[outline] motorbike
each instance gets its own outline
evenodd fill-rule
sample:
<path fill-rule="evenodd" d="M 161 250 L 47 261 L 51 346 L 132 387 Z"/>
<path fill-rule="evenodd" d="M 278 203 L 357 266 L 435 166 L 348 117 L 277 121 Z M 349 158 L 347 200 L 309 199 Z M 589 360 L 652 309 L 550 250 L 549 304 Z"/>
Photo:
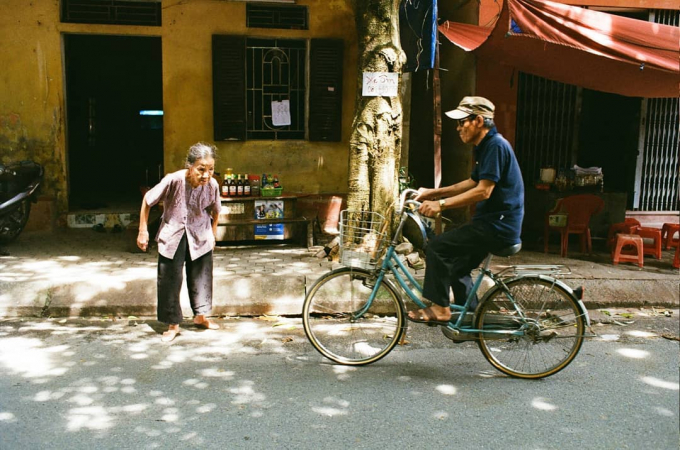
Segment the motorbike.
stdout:
<path fill-rule="evenodd" d="M 37 202 L 37 193 L 43 180 L 44 170 L 41 165 L 32 161 L 12 162 L 6 165 L 0 164 L 0 244 L 5 244 L 15 239 L 21 232 L 28 221 L 32 203 Z"/>

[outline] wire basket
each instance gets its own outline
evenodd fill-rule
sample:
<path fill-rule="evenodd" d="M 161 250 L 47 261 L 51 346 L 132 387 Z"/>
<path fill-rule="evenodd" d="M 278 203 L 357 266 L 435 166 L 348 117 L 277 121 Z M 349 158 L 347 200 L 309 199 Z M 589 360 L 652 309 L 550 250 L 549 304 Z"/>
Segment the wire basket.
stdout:
<path fill-rule="evenodd" d="M 340 218 L 340 263 L 346 266 L 370 270 L 375 268 L 384 247 L 388 224 L 384 217 L 378 213 L 366 211 L 356 211 L 342 210 Z"/>

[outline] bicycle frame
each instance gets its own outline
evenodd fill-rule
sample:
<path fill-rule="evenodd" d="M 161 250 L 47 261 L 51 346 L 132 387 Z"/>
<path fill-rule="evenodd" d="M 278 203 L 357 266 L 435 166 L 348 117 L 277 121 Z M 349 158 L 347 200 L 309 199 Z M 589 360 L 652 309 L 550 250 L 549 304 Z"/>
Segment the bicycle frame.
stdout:
<path fill-rule="evenodd" d="M 395 252 L 395 247 L 399 244 L 398 238 L 401 234 L 406 220 L 411 213 L 404 207 L 409 203 L 418 207 L 419 203 L 412 200 L 406 200 L 406 196 L 412 193 L 418 194 L 416 190 L 406 190 L 402 193 L 400 201 L 401 210 L 399 210 L 400 222 L 386 250 L 385 255 L 380 266 L 375 269 L 376 275 L 375 286 L 366 304 L 354 317 L 361 317 L 371 306 L 376 296 L 381 283 L 388 273 L 392 274 L 404 293 L 421 309 L 427 307 L 421 299 L 423 288 L 398 257 Z M 508 299 L 521 319 L 526 321 L 526 317 L 516 302 L 501 276 L 492 272 L 489 268 L 492 256 L 490 252 L 484 260 L 479 273 L 463 306 L 450 304 L 451 313 L 459 313 L 456 319 L 448 323 L 447 328 L 455 333 L 463 332 L 470 334 L 484 333 L 486 335 L 493 334 L 506 336 L 510 335 L 523 336 L 525 325 L 518 330 L 478 329 L 463 325 L 466 315 L 470 311 L 472 303 L 481 285 L 484 276 L 490 277 L 494 284 L 494 289 L 502 289 Z M 538 272 L 559 272 L 563 266 L 547 265 L 513 266 L 517 269 L 526 270 L 530 273 L 538 275 Z M 590 328 L 590 319 L 586 309 L 579 297 L 573 294 L 573 290 L 552 277 L 545 277 L 545 279 L 563 288 L 572 294 L 581 307 L 581 313 L 586 317 L 586 326 Z"/>
<path fill-rule="evenodd" d="M 403 229 L 405 221 L 408 216 L 407 211 L 401 211 L 401 219 L 379 268 L 376 268 L 377 274 L 375 285 L 367 302 L 361 310 L 355 313 L 355 317 L 361 317 L 371 306 L 377 294 L 379 288 L 387 273 L 391 273 L 401 288 L 420 309 L 427 307 L 410 286 L 422 295 L 423 288 L 398 257 L 395 252 L 395 248 L 398 243 L 397 239 Z M 464 305 L 449 304 L 452 312 L 459 312 L 458 318 L 446 327 L 457 332 L 513 335 L 522 336 L 523 330 L 514 331 L 506 330 L 481 330 L 463 326 L 463 321 L 480 286 L 485 275 L 494 281 L 495 285 L 503 288 L 521 318 L 526 318 L 516 304 L 505 284 L 488 269 L 492 255 L 490 253 L 485 259 L 483 264 Z"/>

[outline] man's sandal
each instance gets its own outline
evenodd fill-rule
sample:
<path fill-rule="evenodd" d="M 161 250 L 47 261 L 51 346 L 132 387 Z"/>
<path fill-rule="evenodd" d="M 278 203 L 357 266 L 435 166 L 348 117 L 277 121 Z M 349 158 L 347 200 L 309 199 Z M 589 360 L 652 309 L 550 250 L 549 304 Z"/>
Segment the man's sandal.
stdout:
<path fill-rule="evenodd" d="M 444 321 L 438 320 L 436 316 L 431 307 L 427 307 L 422 309 L 419 317 L 414 318 L 407 315 L 408 320 L 418 323 L 423 323 L 429 326 L 448 326 L 450 318 Z"/>

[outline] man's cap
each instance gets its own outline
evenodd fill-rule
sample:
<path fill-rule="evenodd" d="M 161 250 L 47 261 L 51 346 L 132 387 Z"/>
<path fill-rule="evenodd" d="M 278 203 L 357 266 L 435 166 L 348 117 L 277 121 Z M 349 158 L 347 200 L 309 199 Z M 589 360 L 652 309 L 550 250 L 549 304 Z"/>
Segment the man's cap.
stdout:
<path fill-rule="evenodd" d="M 468 96 L 463 98 L 457 108 L 445 113 L 447 117 L 457 120 L 465 118 L 471 115 L 480 116 L 493 119 L 495 108 L 494 104 L 485 98 L 476 96 Z"/>

